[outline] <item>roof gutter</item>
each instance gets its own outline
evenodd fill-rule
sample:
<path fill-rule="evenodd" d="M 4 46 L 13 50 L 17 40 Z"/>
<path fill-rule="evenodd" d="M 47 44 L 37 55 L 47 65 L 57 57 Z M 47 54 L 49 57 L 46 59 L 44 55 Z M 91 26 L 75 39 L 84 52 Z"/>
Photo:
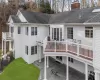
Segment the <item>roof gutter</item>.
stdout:
<path fill-rule="evenodd" d="M 18 25 L 61 25 L 74 26 L 79 26 L 92 25 L 100 25 L 100 23 L 60 23 L 48 24 L 35 23 L 13 23 L 11 24 Z M 6 23 L 9 25 L 11 23 Z"/>

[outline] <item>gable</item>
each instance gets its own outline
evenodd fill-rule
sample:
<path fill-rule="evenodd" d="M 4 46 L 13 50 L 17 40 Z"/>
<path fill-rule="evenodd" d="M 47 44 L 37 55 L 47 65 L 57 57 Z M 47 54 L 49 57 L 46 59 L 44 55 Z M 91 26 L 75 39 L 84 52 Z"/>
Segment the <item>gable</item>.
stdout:
<path fill-rule="evenodd" d="M 18 10 L 17 15 L 21 22 L 28 22 L 21 12 L 19 11 L 21 10 Z"/>

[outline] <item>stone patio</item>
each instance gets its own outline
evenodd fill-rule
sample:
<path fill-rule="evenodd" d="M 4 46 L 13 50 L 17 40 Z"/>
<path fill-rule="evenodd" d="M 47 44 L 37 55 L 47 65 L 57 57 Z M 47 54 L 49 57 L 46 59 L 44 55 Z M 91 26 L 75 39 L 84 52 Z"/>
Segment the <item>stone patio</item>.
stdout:
<path fill-rule="evenodd" d="M 49 68 L 47 68 L 47 80 L 66 80 L 66 66 L 65 65 L 55 61 L 53 58 L 49 58 Z M 85 80 L 85 75 L 69 67 L 69 80 Z M 33 64 L 40 68 L 41 72 L 41 74 L 39 80 L 43 80 L 44 78 L 43 79 L 44 75 L 44 60 L 43 58 L 41 63 L 38 62 L 40 61 L 35 61 Z M 57 74 L 54 73 L 57 72 Z"/>

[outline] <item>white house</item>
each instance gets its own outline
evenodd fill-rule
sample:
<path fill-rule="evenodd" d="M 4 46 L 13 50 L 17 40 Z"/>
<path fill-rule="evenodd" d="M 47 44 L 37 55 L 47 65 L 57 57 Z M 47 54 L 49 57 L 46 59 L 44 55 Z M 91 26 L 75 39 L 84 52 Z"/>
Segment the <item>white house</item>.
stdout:
<path fill-rule="evenodd" d="M 95 10 L 98 8 L 88 8 L 86 9 L 75 9 L 68 12 L 66 12 L 55 14 L 46 14 L 37 12 L 23 11 L 18 11 L 16 15 L 11 15 L 9 18 L 8 22 L 9 28 L 9 32 L 3 32 L 2 39 L 2 48 L 3 54 L 6 54 L 6 42 L 9 41 L 9 50 L 12 50 L 14 54 L 14 57 L 17 58 L 22 57 L 26 62 L 30 64 L 37 60 L 39 60 L 41 63 L 41 59 L 44 58 L 45 62 L 44 72 L 44 80 L 47 80 L 46 67 L 49 67 L 49 62 L 48 64 L 49 59 L 48 57 L 50 56 L 54 58 L 56 60 L 64 64 L 68 64 L 66 66 L 66 80 L 69 80 L 68 73 L 68 66 L 69 66 L 85 74 L 85 80 L 88 80 L 88 71 L 94 71 L 95 73 L 95 80 L 100 80 L 100 53 L 99 55 L 100 47 L 100 15 L 99 10 Z"/>

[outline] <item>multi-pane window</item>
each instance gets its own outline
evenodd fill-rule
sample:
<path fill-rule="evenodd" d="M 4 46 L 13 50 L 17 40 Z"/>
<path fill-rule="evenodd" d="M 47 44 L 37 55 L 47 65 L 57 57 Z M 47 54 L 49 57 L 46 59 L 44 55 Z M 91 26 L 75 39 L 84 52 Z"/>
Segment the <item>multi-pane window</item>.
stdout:
<path fill-rule="evenodd" d="M 37 27 L 31 27 L 31 35 L 37 35 Z"/>
<path fill-rule="evenodd" d="M 67 29 L 67 38 L 69 39 L 73 39 L 73 29 L 74 28 L 70 27 L 68 28 Z"/>
<path fill-rule="evenodd" d="M 25 34 L 28 35 L 28 29 L 30 28 L 26 27 L 25 30 Z"/>
<path fill-rule="evenodd" d="M 21 27 L 18 27 L 18 34 L 21 34 Z"/>
<path fill-rule="evenodd" d="M 93 38 L 93 27 L 85 27 L 85 37 L 89 38 Z"/>
<path fill-rule="evenodd" d="M 37 54 L 37 46 L 32 46 L 31 49 L 31 55 Z"/>
<path fill-rule="evenodd" d="M 25 46 L 25 52 L 28 56 L 28 46 Z"/>

